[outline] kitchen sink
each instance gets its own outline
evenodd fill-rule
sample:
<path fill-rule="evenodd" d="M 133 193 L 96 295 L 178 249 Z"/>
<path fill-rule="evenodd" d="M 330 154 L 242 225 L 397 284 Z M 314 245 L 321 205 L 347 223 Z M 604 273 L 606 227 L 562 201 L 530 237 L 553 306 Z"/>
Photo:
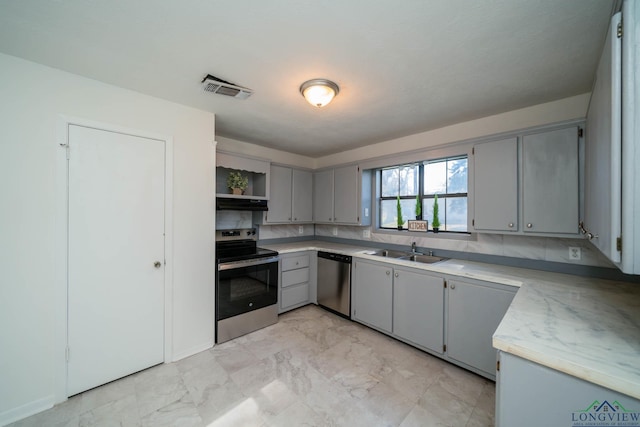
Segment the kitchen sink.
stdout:
<path fill-rule="evenodd" d="M 420 254 L 414 254 L 407 256 L 399 257 L 399 259 L 422 263 L 431 264 L 436 263 L 442 261 L 448 260 L 449 258 Z"/>
<path fill-rule="evenodd" d="M 399 258 L 408 256 L 408 253 L 404 251 L 395 250 L 387 249 L 381 249 L 371 253 L 373 255 L 392 258 Z"/>

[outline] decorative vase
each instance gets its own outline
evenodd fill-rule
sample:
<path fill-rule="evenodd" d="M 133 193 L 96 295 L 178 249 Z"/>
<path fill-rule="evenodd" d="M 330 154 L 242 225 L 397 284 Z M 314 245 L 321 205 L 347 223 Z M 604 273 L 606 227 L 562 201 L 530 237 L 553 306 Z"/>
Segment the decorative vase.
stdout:
<path fill-rule="evenodd" d="M 439 227 L 434 227 L 433 230 L 434 233 L 438 233 L 439 231 Z"/>
<path fill-rule="evenodd" d="M 400 231 L 403 230 L 403 226 L 402 225 L 398 225 L 397 227 L 399 231 L 400 229 Z"/>
<path fill-rule="evenodd" d="M 232 194 L 237 195 L 241 195 L 243 194 L 243 190 L 240 188 L 233 188 L 232 190 Z"/>
<path fill-rule="evenodd" d="M 416 218 L 414 219 L 418 220 L 422 220 L 422 215 L 416 215 Z"/>

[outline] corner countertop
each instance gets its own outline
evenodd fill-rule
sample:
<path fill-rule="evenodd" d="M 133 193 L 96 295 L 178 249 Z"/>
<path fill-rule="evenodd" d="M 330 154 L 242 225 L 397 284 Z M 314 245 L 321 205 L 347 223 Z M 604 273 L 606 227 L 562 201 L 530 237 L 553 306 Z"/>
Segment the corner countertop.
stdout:
<path fill-rule="evenodd" d="M 415 268 L 437 273 L 493 282 L 520 288 L 505 316 L 493 336 L 493 346 L 500 350 L 636 398 L 640 400 L 640 284 L 619 282 L 453 259 L 430 265 L 372 255 L 374 249 L 315 240 L 263 246 L 284 253 L 312 250 L 330 251 L 360 258 Z"/>

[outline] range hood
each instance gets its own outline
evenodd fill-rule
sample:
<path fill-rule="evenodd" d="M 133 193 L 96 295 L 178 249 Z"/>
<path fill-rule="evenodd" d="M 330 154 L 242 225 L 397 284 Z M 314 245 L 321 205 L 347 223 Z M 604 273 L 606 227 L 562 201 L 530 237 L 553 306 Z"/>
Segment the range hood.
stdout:
<path fill-rule="evenodd" d="M 256 211 L 268 211 L 267 200 L 242 199 L 238 198 L 228 198 L 216 197 L 216 210 L 233 210 Z"/>

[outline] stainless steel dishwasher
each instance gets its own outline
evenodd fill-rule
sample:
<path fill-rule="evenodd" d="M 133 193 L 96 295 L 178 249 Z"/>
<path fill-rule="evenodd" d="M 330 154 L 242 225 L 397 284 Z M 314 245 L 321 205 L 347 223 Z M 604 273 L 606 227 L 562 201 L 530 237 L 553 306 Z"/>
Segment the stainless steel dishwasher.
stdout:
<path fill-rule="evenodd" d="M 318 263 L 317 300 L 319 305 L 335 313 L 350 319 L 351 281 L 351 269 L 352 257 L 350 256 L 319 251 L 318 254 Z"/>

